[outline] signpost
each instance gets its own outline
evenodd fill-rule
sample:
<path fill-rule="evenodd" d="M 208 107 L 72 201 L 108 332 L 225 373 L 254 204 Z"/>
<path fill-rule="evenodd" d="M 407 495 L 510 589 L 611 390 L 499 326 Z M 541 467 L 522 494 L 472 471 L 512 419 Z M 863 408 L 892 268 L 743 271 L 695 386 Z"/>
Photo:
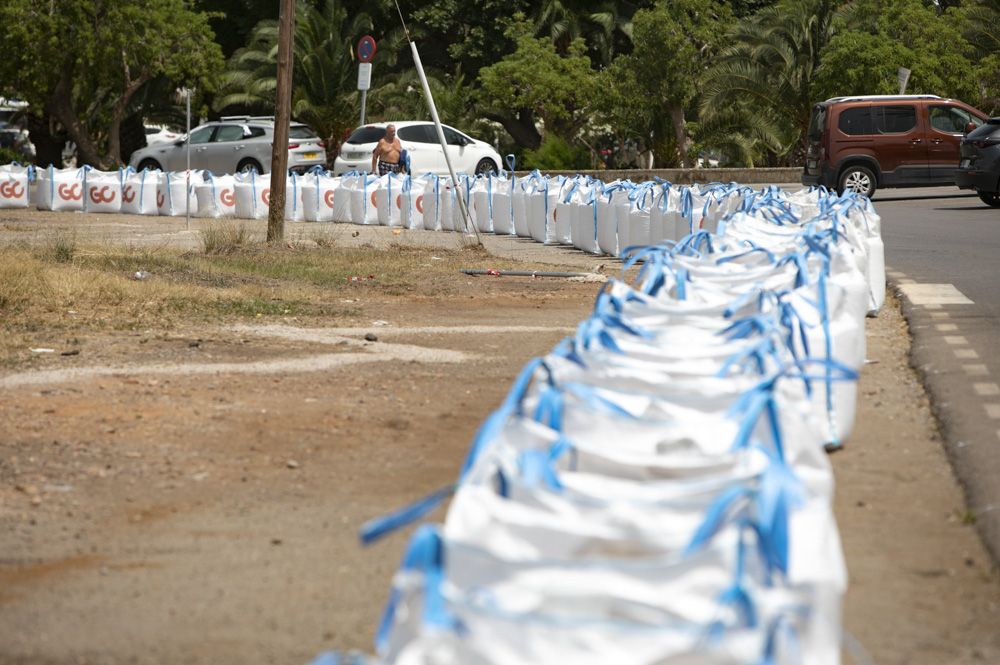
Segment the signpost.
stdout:
<path fill-rule="evenodd" d="M 366 100 L 367 92 L 370 87 L 372 67 L 372 61 L 377 50 L 376 43 L 373 37 L 369 35 L 365 35 L 359 41 L 357 45 L 357 55 L 360 62 L 358 73 L 358 83 L 357 88 L 361 93 L 361 108 L 360 125 L 365 125 L 366 105 Z"/>
<path fill-rule="evenodd" d="M 904 94 L 911 72 L 912 71 L 907 68 L 901 66 L 898 70 L 898 81 L 900 88 L 899 94 L 902 95 Z"/>

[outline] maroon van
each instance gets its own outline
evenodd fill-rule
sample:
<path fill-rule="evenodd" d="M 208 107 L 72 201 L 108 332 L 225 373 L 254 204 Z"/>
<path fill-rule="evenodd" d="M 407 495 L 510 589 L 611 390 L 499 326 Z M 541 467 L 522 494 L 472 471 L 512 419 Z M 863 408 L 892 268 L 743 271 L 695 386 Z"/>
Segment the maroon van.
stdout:
<path fill-rule="evenodd" d="M 965 133 L 983 124 L 987 115 L 962 102 L 931 95 L 874 95 L 833 98 L 814 105 L 808 133 L 808 147 L 802 182 L 807 185 L 821 185 L 842 192 L 848 189 L 871 197 L 878 188 L 953 185 L 960 160 L 960 143 Z"/>

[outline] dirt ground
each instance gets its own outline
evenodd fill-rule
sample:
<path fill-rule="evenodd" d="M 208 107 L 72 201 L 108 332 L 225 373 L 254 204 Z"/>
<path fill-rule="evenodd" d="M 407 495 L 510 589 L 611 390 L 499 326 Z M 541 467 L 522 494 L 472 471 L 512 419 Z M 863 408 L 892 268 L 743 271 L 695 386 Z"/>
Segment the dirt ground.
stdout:
<path fill-rule="evenodd" d="M 599 285 L 555 280 L 440 275 L 399 292 L 348 283 L 330 289 L 330 301 L 351 301 L 337 314 L 230 316 L 159 328 L 77 327 L 36 330 L 36 348 L 53 348 L 53 353 L 24 353 L 0 369 L 0 664 L 63 665 L 304 663 L 322 649 L 368 650 L 407 534 L 362 549 L 355 535 L 363 522 L 453 480 L 476 427 L 499 403 L 516 372 L 530 357 L 546 352 L 587 314 Z M 1000 581 L 971 525 L 936 431 L 923 390 L 908 365 L 909 334 L 892 298 L 878 319 L 868 320 L 869 363 L 862 376 L 857 428 L 846 449 L 832 456 L 838 483 L 836 508 L 852 581 L 844 606 L 845 626 L 880 665 L 1000 664 Z M 14 216 L 1 221 L 0 245 L 23 241 L 36 217 Z M 595 260 L 551 249 L 546 261 L 572 268 Z M 431 247 L 439 240 L 420 236 L 415 244 Z"/>

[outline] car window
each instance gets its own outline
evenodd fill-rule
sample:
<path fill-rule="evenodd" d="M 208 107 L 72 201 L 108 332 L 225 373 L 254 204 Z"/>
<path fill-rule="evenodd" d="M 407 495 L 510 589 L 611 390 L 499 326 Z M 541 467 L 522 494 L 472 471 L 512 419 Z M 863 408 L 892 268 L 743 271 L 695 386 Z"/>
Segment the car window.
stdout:
<path fill-rule="evenodd" d="M 294 125 L 289 128 L 289 138 L 299 139 L 316 138 L 316 134 L 308 127 L 303 125 Z"/>
<path fill-rule="evenodd" d="M 205 127 L 199 128 L 192 132 L 189 139 L 191 144 L 207 143 L 210 139 L 212 134 L 215 129 L 215 126 L 209 126 Z"/>
<path fill-rule="evenodd" d="M 144 132 L 146 136 L 151 135 L 159 133 L 160 129 L 155 127 L 146 126 L 145 128 L 144 126 Z"/>
<path fill-rule="evenodd" d="M 356 144 L 376 143 L 385 136 L 386 131 L 384 127 L 365 126 L 357 129 L 351 134 L 345 143 Z"/>
<path fill-rule="evenodd" d="M 224 142 L 240 140 L 244 138 L 244 131 L 242 126 L 236 125 L 225 125 L 219 126 L 211 142 Z"/>
<path fill-rule="evenodd" d="M 966 127 L 970 121 L 978 128 L 983 122 L 978 118 L 960 107 L 944 105 L 931 105 L 929 109 L 930 122 L 932 127 L 940 131 L 951 133 L 964 133 Z"/>
<path fill-rule="evenodd" d="M 448 127 L 443 127 L 446 143 L 450 145 L 462 145 L 464 142 L 464 137 L 456 131 Z"/>
<path fill-rule="evenodd" d="M 822 105 L 816 105 L 814 107 L 808 131 L 808 137 L 819 140 L 822 136 L 825 125 L 826 113 L 826 107 Z"/>
<path fill-rule="evenodd" d="M 849 108 L 842 111 L 839 118 L 838 126 L 841 131 L 849 135 L 856 135 L 873 134 L 870 106 Z"/>
<path fill-rule="evenodd" d="M 254 126 L 252 127 L 248 126 L 244 126 L 244 138 L 255 138 L 262 137 L 266 135 L 266 129 L 262 127 Z"/>
<path fill-rule="evenodd" d="M 894 105 L 892 106 L 872 106 L 873 127 L 876 133 L 885 134 L 905 133 L 916 127 L 916 106 L 900 106 Z"/>
<path fill-rule="evenodd" d="M 413 125 L 400 128 L 397 133 L 400 139 L 412 142 L 423 143 L 438 143 L 433 127 L 430 125 L 425 125 Z"/>

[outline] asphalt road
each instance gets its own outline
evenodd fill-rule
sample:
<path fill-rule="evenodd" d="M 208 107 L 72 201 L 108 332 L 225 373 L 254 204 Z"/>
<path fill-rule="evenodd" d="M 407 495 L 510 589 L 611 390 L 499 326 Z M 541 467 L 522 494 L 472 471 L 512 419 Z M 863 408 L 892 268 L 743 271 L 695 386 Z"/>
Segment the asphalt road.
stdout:
<path fill-rule="evenodd" d="M 877 192 L 873 200 L 880 215 L 890 284 L 899 288 L 913 338 L 913 364 L 923 376 L 943 431 L 950 459 L 966 491 L 968 511 L 965 519 L 974 520 L 995 560 L 1000 562 L 1000 209 L 990 209 L 975 196 L 950 187 Z"/>

